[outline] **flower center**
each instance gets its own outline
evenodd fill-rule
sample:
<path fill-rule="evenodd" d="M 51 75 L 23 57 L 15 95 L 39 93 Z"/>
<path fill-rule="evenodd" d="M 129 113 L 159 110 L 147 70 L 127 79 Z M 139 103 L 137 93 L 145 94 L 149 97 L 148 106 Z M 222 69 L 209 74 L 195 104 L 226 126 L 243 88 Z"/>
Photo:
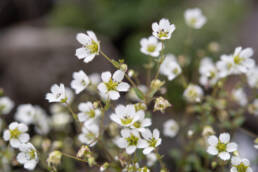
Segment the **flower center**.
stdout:
<path fill-rule="evenodd" d="M 82 86 L 86 86 L 87 85 L 85 80 L 81 80 L 81 84 Z"/>
<path fill-rule="evenodd" d="M 239 65 L 240 64 L 242 63 L 243 59 L 244 58 L 242 58 L 238 55 L 234 57 L 234 63 Z"/>
<path fill-rule="evenodd" d="M 225 152 L 226 150 L 226 144 L 222 143 L 219 141 L 219 143 L 218 143 L 216 148 L 220 151 L 218 152 Z"/>
<path fill-rule="evenodd" d="M 198 95 L 195 89 L 194 90 L 193 88 L 189 90 L 188 94 L 189 96 L 194 98 L 195 97 L 199 96 Z"/>
<path fill-rule="evenodd" d="M 177 75 L 179 72 L 178 68 L 175 68 L 172 70 L 173 74 Z"/>
<path fill-rule="evenodd" d="M 246 166 L 242 163 L 240 163 L 240 164 L 236 166 L 236 167 L 238 171 L 239 172 L 246 172 L 248 167 L 249 166 Z"/>
<path fill-rule="evenodd" d="M 112 90 L 116 90 L 116 89 L 118 85 L 118 83 L 113 81 L 111 78 L 109 81 L 105 83 L 105 87 L 106 86 L 108 91 Z"/>
<path fill-rule="evenodd" d="M 18 130 L 18 128 L 13 129 L 15 130 L 10 130 L 11 136 L 11 138 L 18 138 L 21 133 L 22 132 Z"/>
<path fill-rule="evenodd" d="M 152 138 L 152 139 L 148 141 L 150 147 L 155 147 L 157 143 L 157 140 L 154 138 Z"/>
<path fill-rule="evenodd" d="M 86 135 L 85 133 L 85 137 L 90 140 L 95 139 L 95 134 L 93 132 L 89 131 Z"/>
<path fill-rule="evenodd" d="M 91 54 L 95 54 L 98 53 L 99 47 L 98 48 L 98 43 L 93 40 L 92 40 L 90 45 L 87 45 L 86 48 L 89 49 L 89 50 Z"/>
<path fill-rule="evenodd" d="M 139 121 L 136 122 L 132 125 L 136 128 L 140 128 L 141 126 L 141 122 Z"/>
<path fill-rule="evenodd" d="M 168 32 L 163 29 L 161 29 L 158 33 L 158 37 L 160 38 L 164 37 L 168 37 Z"/>
<path fill-rule="evenodd" d="M 35 159 L 36 157 L 36 151 L 34 150 L 30 150 L 29 155 L 30 159 Z"/>
<path fill-rule="evenodd" d="M 151 44 L 149 46 L 148 44 L 147 51 L 151 53 L 155 51 L 156 47 L 155 45 Z"/>
<path fill-rule="evenodd" d="M 95 111 L 93 109 L 88 112 L 87 113 L 90 118 L 94 118 L 95 116 Z"/>
<path fill-rule="evenodd" d="M 139 138 L 135 136 L 132 134 L 131 135 L 131 136 L 127 138 L 126 139 L 128 143 L 129 146 L 136 146 L 138 142 Z"/>
<path fill-rule="evenodd" d="M 197 21 L 197 19 L 195 18 L 191 18 L 190 20 L 190 24 L 193 25 L 195 25 Z"/>
<path fill-rule="evenodd" d="M 132 118 L 127 115 L 126 114 L 123 118 L 122 120 L 121 118 L 121 121 L 123 125 L 127 125 L 131 123 L 133 120 L 133 118 Z"/>

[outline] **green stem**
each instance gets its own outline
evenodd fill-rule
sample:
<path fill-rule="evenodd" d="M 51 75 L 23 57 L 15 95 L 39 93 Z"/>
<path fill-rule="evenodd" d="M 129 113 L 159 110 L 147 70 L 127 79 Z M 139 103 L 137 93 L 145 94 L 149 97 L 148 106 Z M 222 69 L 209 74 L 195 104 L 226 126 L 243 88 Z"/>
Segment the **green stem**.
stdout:
<path fill-rule="evenodd" d="M 78 121 L 78 117 L 77 116 L 75 112 L 74 114 L 74 111 L 72 109 L 70 104 L 66 102 L 67 103 L 65 103 L 68 109 L 72 114 L 73 118 L 77 121 Z"/>
<path fill-rule="evenodd" d="M 165 58 L 164 53 L 164 41 L 162 41 L 162 45 L 161 56 L 160 60 L 158 64 L 158 69 L 155 75 L 154 80 L 158 79 L 158 78 L 160 71 L 160 67 L 163 62 Z"/>

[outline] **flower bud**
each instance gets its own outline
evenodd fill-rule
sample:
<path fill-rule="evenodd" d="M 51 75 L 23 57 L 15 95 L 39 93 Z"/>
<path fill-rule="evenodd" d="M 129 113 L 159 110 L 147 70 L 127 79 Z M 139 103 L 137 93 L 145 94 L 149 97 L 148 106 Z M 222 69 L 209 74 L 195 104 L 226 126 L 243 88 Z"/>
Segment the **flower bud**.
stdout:
<path fill-rule="evenodd" d="M 209 51 L 213 52 L 214 53 L 218 52 L 220 49 L 220 45 L 216 42 L 213 42 L 209 43 L 208 47 Z"/>
<path fill-rule="evenodd" d="M 125 64 L 121 64 L 120 67 L 121 70 L 125 72 L 128 70 L 128 66 Z"/>
<path fill-rule="evenodd" d="M 128 73 L 129 78 L 130 77 L 133 77 L 135 73 L 134 70 L 130 69 Z"/>
<path fill-rule="evenodd" d="M 92 156 L 91 155 L 88 159 L 88 163 L 90 167 L 94 166 L 96 163 L 95 158 Z"/>
<path fill-rule="evenodd" d="M 158 79 L 154 80 L 152 80 L 151 84 L 151 88 L 157 90 L 161 88 L 165 83 L 164 81 L 161 81 Z"/>
<path fill-rule="evenodd" d="M 90 150 L 88 146 L 84 145 L 82 145 L 78 152 L 76 156 L 79 158 L 81 158 L 88 154 L 89 152 L 90 154 Z"/>
<path fill-rule="evenodd" d="M 171 106 L 171 105 L 167 100 L 162 97 L 160 97 L 156 98 L 156 99 L 154 107 L 154 111 L 162 111 L 160 112 L 164 113 L 165 109 Z"/>
<path fill-rule="evenodd" d="M 215 133 L 212 127 L 210 126 L 204 126 L 202 133 L 202 136 L 206 137 L 212 135 L 216 134 Z"/>
<path fill-rule="evenodd" d="M 53 166 L 57 166 L 61 163 L 62 153 L 59 151 L 54 151 L 50 153 L 47 159 L 48 166 L 51 166 L 49 167 Z"/>
<path fill-rule="evenodd" d="M 146 106 L 144 103 L 137 103 L 133 106 L 135 106 L 136 113 L 137 112 L 141 110 L 145 111 L 147 107 Z"/>
<path fill-rule="evenodd" d="M 99 103 L 100 102 L 96 101 L 94 103 L 93 101 L 93 106 L 95 109 L 99 107 Z"/>

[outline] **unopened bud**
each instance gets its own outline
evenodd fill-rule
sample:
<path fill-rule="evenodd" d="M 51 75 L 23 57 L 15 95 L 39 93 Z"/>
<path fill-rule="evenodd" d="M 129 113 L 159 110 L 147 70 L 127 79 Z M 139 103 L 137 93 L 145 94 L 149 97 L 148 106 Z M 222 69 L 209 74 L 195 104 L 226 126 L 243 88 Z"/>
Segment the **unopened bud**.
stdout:
<path fill-rule="evenodd" d="M 53 144 L 53 149 L 59 149 L 63 147 L 63 143 L 60 141 L 54 141 Z"/>
<path fill-rule="evenodd" d="M 128 66 L 125 64 L 121 64 L 120 69 L 125 72 L 128 70 Z"/>
<path fill-rule="evenodd" d="M 84 145 L 82 145 L 77 154 L 77 157 L 80 158 L 81 158 L 87 154 L 90 153 L 90 150 L 88 146 Z"/>
<path fill-rule="evenodd" d="M 216 42 L 212 42 L 210 43 L 209 43 L 208 47 L 209 51 L 216 53 L 217 52 L 220 50 L 220 45 Z"/>
<path fill-rule="evenodd" d="M 156 99 L 154 107 L 154 111 L 162 111 L 160 112 L 164 113 L 165 109 L 171 106 L 171 105 L 167 100 L 162 97 L 160 97 L 156 98 Z"/>
<path fill-rule="evenodd" d="M 210 126 L 204 126 L 202 133 L 203 136 L 206 137 L 212 135 L 216 134 L 215 133 L 212 127 Z"/>
<path fill-rule="evenodd" d="M 152 80 L 151 84 L 151 88 L 157 90 L 161 88 L 165 83 L 164 81 L 161 81 L 158 79 L 154 80 Z"/>
<path fill-rule="evenodd" d="M 134 70 L 129 70 L 128 75 L 129 77 L 133 77 L 135 73 Z"/>
<path fill-rule="evenodd" d="M 95 158 L 91 156 L 91 157 L 88 158 L 88 163 L 90 167 L 94 166 L 96 163 Z"/>
<path fill-rule="evenodd" d="M 49 167 L 53 166 L 57 166 L 61 163 L 62 153 L 59 151 L 54 151 L 50 153 L 47 159 L 48 166 L 51 166 Z"/>

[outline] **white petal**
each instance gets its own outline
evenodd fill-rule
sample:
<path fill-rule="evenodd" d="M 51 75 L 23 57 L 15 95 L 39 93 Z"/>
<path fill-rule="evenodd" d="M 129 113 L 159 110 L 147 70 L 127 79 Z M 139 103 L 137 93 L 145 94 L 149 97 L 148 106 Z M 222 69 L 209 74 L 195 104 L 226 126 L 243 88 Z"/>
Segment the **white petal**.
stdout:
<path fill-rule="evenodd" d="M 120 97 L 120 96 L 119 92 L 111 90 L 111 91 L 108 92 L 109 97 L 111 98 L 109 99 L 116 100 Z"/>
<path fill-rule="evenodd" d="M 119 138 L 116 143 L 117 143 L 117 146 L 121 148 L 125 148 L 127 144 L 125 140 L 126 139 L 120 138 Z"/>
<path fill-rule="evenodd" d="M 128 83 L 124 82 L 120 83 L 117 87 L 117 90 L 121 92 L 125 92 L 129 90 L 130 86 Z"/>
<path fill-rule="evenodd" d="M 130 146 L 126 148 L 126 149 L 127 154 L 132 154 L 134 151 L 135 153 L 136 147 L 137 146 Z"/>
<path fill-rule="evenodd" d="M 250 166 L 250 163 L 248 159 L 242 159 L 243 164 L 246 166 Z"/>
<path fill-rule="evenodd" d="M 19 140 L 17 139 L 11 139 L 10 141 L 10 145 L 15 148 L 18 148 L 21 144 Z"/>
<path fill-rule="evenodd" d="M 217 155 L 218 153 L 218 152 L 217 148 L 213 146 L 209 146 L 207 150 L 208 153 L 212 155 Z"/>
<path fill-rule="evenodd" d="M 26 154 L 24 152 L 20 152 L 17 156 L 17 158 L 16 158 L 19 163 L 23 164 L 28 160 L 26 158 Z"/>
<path fill-rule="evenodd" d="M 236 156 L 233 156 L 231 160 L 232 165 L 235 165 L 236 166 L 240 164 L 241 162 L 241 158 Z"/>
<path fill-rule="evenodd" d="M 111 77 L 111 74 L 108 70 L 107 72 L 103 72 L 101 75 L 101 77 L 104 82 L 108 82 L 109 81 Z"/>
<path fill-rule="evenodd" d="M 150 153 L 155 149 L 152 147 L 147 147 L 149 148 L 145 148 L 143 151 L 143 155 L 144 154 L 146 155 Z"/>
<path fill-rule="evenodd" d="M 220 152 L 218 156 L 221 158 L 219 159 L 221 159 L 225 161 L 225 160 L 229 160 L 230 158 L 230 154 L 227 152 L 221 152 L 221 154 Z"/>
<path fill-rule="evenodd" d="M 100 83 L 98 86 L 98 90 L 103 93 L 106 93 L 107 89 L 104 83 Z"/>
<path fill-rule="evenodd" d="M 221 135 L 220 133 L 219 140 L 223 143 L 228 143 L 230 140 L 230 134 L 228 133 L 222 133 Z"/>
<path fill-rule="evenodd" d="M 84 45 L 88 44 L 91 40 L 90 39 L 86 34 L 82 33 L 78 33 L 76 36 L 77 41 Z"/>
<path fill-rule="evenodd" d="M 77 59 L 82 59 L 88 56 L 88 53 L 86 49 L 82 47 L 83 48 L 80 48 L 76 49 L 76 53 L 74 54 L 79 58 Z"/>
<path fill-rule="evenodd" d="M 146 148 L 148 145 L 147 141 L 142 139 L 140 139 L 139 138 L 137 147 L 140 148 Z"/>
<path fill-rule="evenodd" d="M 158 139 L 160 135 L 160 133 L 158 129 L 154 129 L 153 133 L 153 137 L 156 139 Z"/>
<path fill-rule="evenodd" d="M 9 140 L 11 135 L 9 130 L 5 130 L 3 134 L 3 137 L 5 141 Z"/>
<path fill-rule="evenodd" d="M 9 129 L 12 130 L 13 130 L 18 127 L 18 123 L 17 122 L 13 122 L 9 125 Z"/>
<path fill-rule="evenodd" d="M 116 70 L 118 71 L 114 71 L 116 72 L 114 73 L 112 79 L 113 77 L 113 80 L 117 82 L 121 82 L 123 80 L 124 76 L 124 72 L 120 70 Z"/>
<path fill-rule="evenodd" d="M 237 168 L 236 167 L 232 167 L 230 170 L 230 172 L 238 172 Z"/>
<path fill-rule="evenodd" d="M 218 138 L 214 135 L 210 136 L 209 135 L 207 142 L 208 140 L 209 145 L 214 146 L 216 146 L 218 143 Z"/>
<path fill-rule="evenodd" d="M 28 142 L 30 138 L 29 134 L 25 133 L 24 133 L 19 136 L 19 140 L 23 143 L 24 143 Z"/>
<path fill-rule="evenodd" d="M 85 58 L 83 61 L 83 62 L 88 63 L 90 62 L 95 58 L 96 54 L 90 54 L 86 57 Z"/>
<path fill-rule="evenodd" d="M 24 164 L 24 168 L 29 170 L 33 170 L 36 166 L 37 165 L 37 161 L 33 160 L 31 160 L 29 161 Z"/>
<path fill-rule="evenodd" d="M 230 143 L 228 144 L 227 145 L 226 151 L 227 150 L 229 152 L 233 152 L 237 150 L 237 144 L 235 143 Z"/>

